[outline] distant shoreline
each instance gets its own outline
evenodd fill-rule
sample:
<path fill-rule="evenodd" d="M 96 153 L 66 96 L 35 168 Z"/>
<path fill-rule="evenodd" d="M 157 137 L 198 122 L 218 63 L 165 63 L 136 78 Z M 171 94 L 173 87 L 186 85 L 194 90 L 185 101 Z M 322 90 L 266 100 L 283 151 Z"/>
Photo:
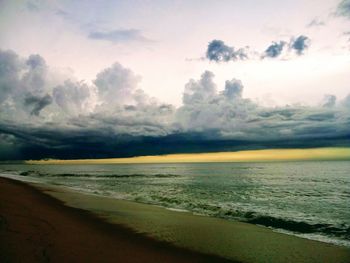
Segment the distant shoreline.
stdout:
<path fill-rule="evenodd" d="M 140 156 L 124 158 L 85 159 L 62 160 L 58 159 L 32 160 L 23 161 L 27 164 L 115 164 L 160 163 L 192 163 L 215 162 L 263 162 L 286 161 L 308 161 L 312 160 L 316 161 L 329 160 L 350 160 L 350 147 L 325 147 L 323 148 L 293 149 L 274 149 L 252 150 L 248 150 L 232 152 L 195 153 L 175 154 L 148 156 Z"/>

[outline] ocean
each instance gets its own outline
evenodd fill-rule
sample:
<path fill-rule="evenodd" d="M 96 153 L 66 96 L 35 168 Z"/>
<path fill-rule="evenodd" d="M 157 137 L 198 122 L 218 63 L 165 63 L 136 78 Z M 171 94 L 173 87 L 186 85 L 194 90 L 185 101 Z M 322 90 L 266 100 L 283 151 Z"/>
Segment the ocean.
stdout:
<path fill-rule="evenodd" d="M 185 163 L 151 164 L 63 165 L 0 165 L 0 175 L 28 182 L 34 182 L 70 188 L 81 192 L 150 204 L 161 206 L 176 211 L 188 211 L 197 214 L 251 223 L 268 227 L 276 231 L 311 239 L 350 247 L 350 161 L 302 161 L 296 162 L 219 163 Z"/>

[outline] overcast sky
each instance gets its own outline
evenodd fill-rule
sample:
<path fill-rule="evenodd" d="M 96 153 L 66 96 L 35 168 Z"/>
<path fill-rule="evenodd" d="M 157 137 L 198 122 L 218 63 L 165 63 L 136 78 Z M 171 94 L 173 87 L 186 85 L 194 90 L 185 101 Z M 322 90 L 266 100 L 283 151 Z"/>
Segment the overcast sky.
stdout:
<path fill-rule="evenodd" d="M 138 146 L 147 141 L 146 145 L 159 144 L 159 149 L 151 153 L 237 149 L 241 145 L 251 145 L 250 148 L 267 147 L 303 146 L 306 141 L 312 146 L 346 145 L 349 139 L 350 77 L 350 0 L 341 0 L 245 1 L 63 1 L 26 0 L 20 1 L 0 0 L 0 152 L 0 158 L 57 157 L 80 157 L 81 146 L 89 138 L 87 148 L 90 152 L 87 157 L 136 155 Z M 194 146 L 171 148 L 168 141 L 193 141 Z M 130 142 L 136 149 L 120 154 L 118 146 Z M 281 142 L 291 141 L 287 146 Z"/>

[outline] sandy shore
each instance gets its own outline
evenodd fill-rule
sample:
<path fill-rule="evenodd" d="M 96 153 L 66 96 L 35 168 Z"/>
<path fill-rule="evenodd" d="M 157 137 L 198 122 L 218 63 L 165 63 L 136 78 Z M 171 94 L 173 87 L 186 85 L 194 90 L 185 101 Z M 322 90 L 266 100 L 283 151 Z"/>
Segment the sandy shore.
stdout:
<path fill-rule="evenodd" d="M 271 263 L 292 262 L 299 262 L 318 263 L 323 262 L 332 263 L 350 263 L 350 249 L 326 243 L 315 241 L 275 232 L 268 228 L 240 222 L 235 222 L 217 218 L 195 215 L 188 212 L 181 212 L 168 210 L 162 207 L 111 198 L 85 194 L 66 189 L 47 187 L 41 189 L 51 195 L 63 201 L 67 205 L 94 212 L 110 222 L 125 225 L 137 231 L 159 240 L 163 240 L 192 250 L 216 255 L 240 262 L 267 262 Z"/>
<path fill-rule="evenodd" d="M 221 262 L 225 258 L 234 262 L 323 262 L 346 263 L 350 262 L 350 249 L 325 243 L 314 241 L 274 232 L 267 228 L 239 222 L 233 222 L 216 218 L 194 215 L 190 213 L 169 211 L 161 207 L 79 193 L 65 189 L 42 185 L 38 185 L 34 188 L 21 183 L 0 178 L 0 214 L 2 219 L 0 226 L 0 255 L 14 258 L 13 262 L 31 262 L 35 262 L 54 261 L 117 262 Z M 0 262 L 7 258 L 1 257 Z"/>
<path fill-rule="evenodd" d="M 7 179 L 0 178 L 0 262 L 228 262 L 218 257 L 206 255 L 175 247 L 164 242 L 160 242 L 136 233 L 124 227 L 107 223 L 88 212 L 64 206 L 61 202 L 23 183 Z"/>

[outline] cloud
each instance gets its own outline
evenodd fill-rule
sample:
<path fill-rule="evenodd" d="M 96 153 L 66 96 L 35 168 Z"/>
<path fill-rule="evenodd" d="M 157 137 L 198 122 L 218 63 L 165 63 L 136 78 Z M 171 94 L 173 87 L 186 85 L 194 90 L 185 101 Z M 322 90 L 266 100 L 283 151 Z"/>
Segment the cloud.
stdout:
<path fill-rule="evenodd" d="M 329 94 L 328 94 L 324 96 L 323 103 L 323 107 L 334 107 L 336 104 L 336 96 Z"/>
<path fill-rule="evenodd" d="M 19 84 L 18 74 L 22 69 L 23 65 L 20 60 L 18 56 L 14 52 L 10 51 L 1 51 L 0 49 L 0 103 L 4 102 L 17 87 Z"/>
<path fill-rule="evenodd" d="M 83 113 L 84 111 L 88 111 L 89 100 L 92 92 L 88 85 L 83 82 L 74 82 L 68 79 L 64 83 L 53 88 L 52 96 L 57 105 L 67 114 L 72 115 L 77 115 Z"/>
<path fill-rule="evenodd" d="M 182 131 L 203 133 L 210 137 L 213 136 L 218 140 L 226 140 L 243 141 L 258 145 L 269 142 L 275 144 L 281 143 L 282 139 L 291 140 L 291 145 L 307 138 L 318 139 L 344 138 L 349 135 L 348 129 L 350 124 L 347 110 L 336 105 L 336 98 L 332 95 L 328 95 L 324 104 L 320 107 L 289 106 L 273 108 L 263 107 L 256 103 L 242 97 L 243 90 L 243 86 L 241 82 L 237 80 L 227 81 L 223 92 L 215 92 L 213 78 L 213 74 L 206 73 L 202 75 L 201 79 L 197 81 L 191 80 L 186 87 L 193 91 L 190 95 L 195 95 L 196 100 L 188 100 L 184 96 L 183 106 L 178 109 L 177 114 L 177 120 L 181 125 Z M 208 88 L 204 86 L 209 82 L 211 89 L 210 96 L 206 96 Z"/>
<path fill-rule="evenodd" d="M 315 18 L 309 22 L 306 26 L 307 27 L 319 27 L 324 26 L 327 24 L 323 21 L 318 19 L 319 18 Z"/>
<path fill-rule="evenodd" d="M 25 3 L 27 4 L 25 5 L 27 9 L 28 10 L 32 12 L 37 12 L 41 10 L 41 8 L 39 4 L 37 2 L 33 1 L 29 1 Z"/>
<path fill-rule="evenodd" d="M 117 62 L 115 64 L 97 74 L 94 84 L 96 85 L 99 97 L 107 104 L 114 104 L 122 102 L 131 102 L 133 99 L 133 95 L 132 95 L 141 79 L 140 77 L 135 75 L 131 70 L 125 68 Z"/>
<path fill-rule="evenodd" d="M 190 80 L 185 86 L 185 90 L 183 96 L 183 103 L 191 105 L 204 100 L 212 98 L 212 97 L 216 92 L 216 86 L 213 81 L 214 74 L 213 73 L 209 71 L 205 71 L 202 75 L 200 81 Z"/>
<path fill-rule="evenodd" d="M 264 56 L 266 57 L 275 58 L 282 54 L 283 49 L 287 43 L 284 41 L 280 41 L 278 42 L 273 42 L 265 51 Z"/>
<path fill-rule="evenodd" d="M 290 48 L 294 50 L 298 55 L 302 55 L 306 49 L 308 49 L 310 44 L 310 40 L 307 36 L 301 35 L 295 39 L 291 40 L 290 44 Z"/>
<path fill-rule="evenodd" d="M 46 94 L 45 96 L 41 97 L 39 97 L 31 95 L 27 96 L 24 101 L 24 104 L 29 107 L 32 108 L 31 113 L 31 115 L 35 115 L 37 116 L 39 115 L 41 110 L 43 109 L 48 105 L 52 103 L 52 98 L 50 95 Z"/>
<path fill-rule="evenodd" d="M 243 90 L 243 85 L 241 81 L 236 79 L 231 79 L 233 80 L 227 80 L 225 83 L 225 88 L 223 92 L 222 93 L 227 99 L 232 100 L 236 99 L 237 98 L 241 98 Z"/>
<path fill-rule="evenodd" d="M 178 107 L 163 103 L 145 93 L 139 86 L 140 78 L 132 71 L 116 63 L 98 73 L 93 83 L 89 84 L 68 78 L 58 83 L 51 82 L 53 72 L 40 55 L 33 55 L 23 59 L 11 51 L 0 51 L 0 159 L 73 158 L 91 158 L 114 157 L 185 152 L 222 151 L 265 148 L 294 147 L 349 146 L 350 117 L 350 95 L 338 102 L 334 95 L 326 95 L 323 101 L 317 106 L 290 105 L 277 107 L 265 107 L 244 97 L 244 85 L 239 79 L 226 80 L 224 87 L 216 87 L 213 72 L 206 71 L 197 79 L 189 80 L 184 89 L 182 106 Z"/>
<path fill-rule="evenodd" d="M 290 52 L 293 51 L 298 55 L 303 55 L 305 51 L 309 48 L 310 44 L 310 39 L 303 35 L 301 35 L 296 38 L 294 37 L 288 42 L 284 41 L 274 42 L 266 49 L 264 53 L 261 57 L 263 58 L 267 57 L 272 58 L 276 58 L 282 55 L 282 54 L 289 55 Z"/>
<path fill-rule="evenodd" d="M 206 58 L 210 60 L 210 61 L 221 62 L 226 62 L 230 61 L 243 60 L 248 58 L 247 52 L 246 49 L 242 48 L 235 50 L 235 48 L 233 47 L 228 46 L 221 40 L 212 40 L 208 45 L 206 53 Z"/>
<path fill-rule="evenodd" d="M 350 31 L 346 31 L 348 32 L 345 32 L 342 34 L 349 37 L 348 40 L 349 41 L 350 41 L 350 37 L 349 38 L 350 35 Z"/>
<path fill-rule="evenodd" d="M 283 55 L 290 56 L 293 50 L 298 56 L 303 55 L 310 45 L 310 40 L 307 36 L 301 35 L 297 37 L 292 37 L 288 42 L 283 40 L 273 42 L 267 47 L 265 51 L 261 53 L 256 51 L 254 52 L 250 52 L 250 57 L 248 54 L 248 49 L 244 48 L 236 49 L 227 45 L 221 40 L 214 40 L 209 43 L 207 49 L 206 53 L 206 57 L 209 61 L 213 61 L 218 63 L 223 62 L 252 59 L 259 57 L 262 59 L 267 58 L 277 58 Z"/>
<path fill-rule="evenodd" d="M 56 9 L 54 13 L 55 13 L 55 15 L 59 16 L 66 19 L 70 19 L 71 17 L 71 15 L 67 12 L 62 9 L 58 8 L 59 9 Z"/>
<path fill-rule="evenodd" d="M 90 39 L 97 40 L 102 40 L 109 41 L 113 43 L 117 43 L 136 42 L 153 42 L 153 41 L 147 38 L 142 35 L 141 31 L 134 29 L 129 29 L 127 30 L 121 30 L 103 31 L 105 32 L 100 31 L 96 31 L 90 32 L 88 36 Z"/>
<path fill-rule="evenodd" d="M 350 0 L 343 0 L 338 4 L 337 9 L 337 15 L 339 16 L 343 16 L 347 18 L 350 18 Z"/>
<path fill-rule="evenodd" d="M 27 59 L 19 58 L 13 51 L 4 51 L 0 50 L 0 89 L 1 93 L 0 98 L 0 109 L 3 115 L 11 117 L 15 110 L 18 114 L 17 118 L 23 117 L 24 119 L 27 114 L 38 116 L 43 109 L 52 103 L 52 98 L 49 94 L 51 89 L 48 86 L 48 68 L 43 58 L 38 55 L 30 55 Z"/>
<path fill-rule="evenodd" d="M 347 95 L 341 103 L 342 106 L 346 108 L 350 109 L 350 94 L 348 95 Z"/>

